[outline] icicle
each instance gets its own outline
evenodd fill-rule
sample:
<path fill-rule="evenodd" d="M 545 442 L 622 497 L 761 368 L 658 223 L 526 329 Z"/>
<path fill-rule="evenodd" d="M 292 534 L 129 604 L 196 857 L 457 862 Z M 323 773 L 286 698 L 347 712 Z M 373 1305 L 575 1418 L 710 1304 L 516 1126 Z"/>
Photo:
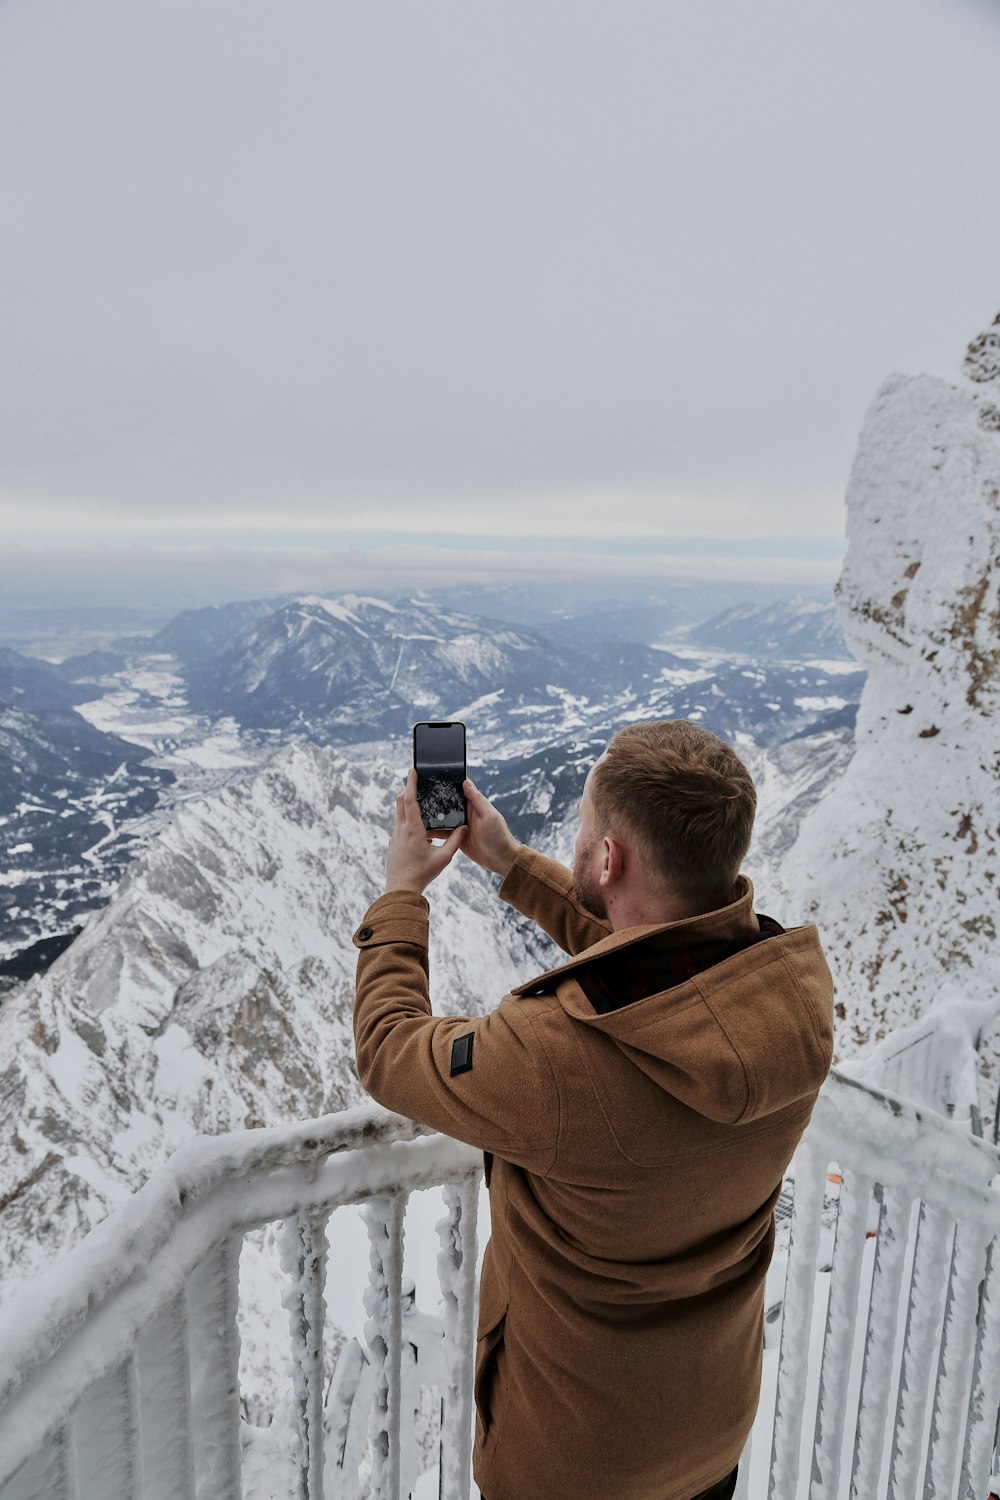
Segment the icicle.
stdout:
<path fill-rule="evenodd" d="M 960 1487 L 960 1494 L 985 1495 L 989 1477 L 1000 1402 L 1000 1237 L 994 1237 L 989 1247 L 985 1275 L 980 1298 L 977 1345 Z M 992 1185 L 1000 1214 L 1000 1175 Z"/>
<path fill-rule="evenodd" d="M 143 1500 L 191 1500 L 195 1493 L 190 1402 L 190 1375 L 187 1319 L 183 1294 L 175 1297 L 142 1333 L 137 1343 L 143 1459 Z"/>
<path fill-rule="evenodd" d="M 399 1500 L 400 1465 L 399 1458 L 401 1323 L 401 1288 L 403 1221 L 407 1191 L 372 1198 L 361 1211 L 370 1239 L 370 1281 L 364 1295 L 365 1310 L 370 1315 L 365 1326 L 365 1335 L 371 1349 L 375 1378 L 375 1393 L 371 1423 L 372 1477 L 374 1500 Z"/>
<path fill-rule="evenodd" d="M 956 1232 L 945 1306 L 944 1325 L 930 1426 L 930 1434 L 923 1492 L 928 1497 L 951 1496 L 956 1479 L 957 1462 L 963 1447 L 963 1426 L 966 1413 L 974 1348 L 980 1283 L 985 1273 L 985 1234 L 979 1224 L 959 1223 Z"/>
<path fill-rule="evenodd" d="M 909 1239 L 913 1197 L 895 1188 L 880 1189 L 881 1209 L 875 1253 L 857 1417 L 851 1479 L 851 1500 L 869 1500 L 877 1491 L 887 1430 L 892 1371 L 897 1343 L 898 1307 Z"/>
<path fill-rule="evenodd" d="M 937 1345 L 944 1301 L 950 1240 L 954 1227 L 945 1214 L 921 1201 L 916 1230 L 894 1425 L 889 1474 L 889 1496 L 911 1497 L 917 1495 L 919 1464 L 926 1430 L 925 1415 L 933 1355 Z"/>
<path fill-rule="evenodd" d="M 809 1495 L 811 1500 L 820 1500 L 838 1493 L 841 1450 L 853 1345 L 858 1317 L 861 1262 L 865 1241 L 872 1185 L 870 1177 L 843 1169 L 822 1354 Z"/>
<path fill-rule="evenodd" d="M 476 1307 L 477 1228 L 479 1173 L 458 1185 L 445 1185 L 442 1194 L 449 1214 L 435 1225 L 442 1247 L 436 1259 L 444 1306 L 444 1353 L 447 1376 L 441 1437 L 441 1500 L 469 1500 L 473 1417 L 472 1402 Z"/>
<path fill-rule="evenodd" d="M 337 1359 L 326 1407 L 327 1454 L 332 1460 L 325 1468 L 327 1494 L 337 1500 L 359 1500 L 359 1469 L 367 1439 L 368 1420 L 374 1383 L 371 1365 L 366 1353 L 356 1339 L 351 1339 L 343 1347 Z"/>
<path fill-rule="evenodd" d="M 132 1500 L 141 1493 L 138 1385 L 134 1358 L 130 1357 L 123 1364 L 97 1382 L 77 1409 L 73 1421 L 76 1450 L 77 1483 L 80 1497 L 100 1496 L 102 1500 Z"/>
<path fill-rule="evenodd" d="M 292 1352 L 294 1493 L 298 1500 L 322 1500 L 324 1459 L 324 1389 L 323 1340 L 325 1305 L 324 1293 L 327 1249 L 326 1227 L 328 1212 L 302 1214 L 283 1222 L 276 1239 L 281 1267 L 290 1280 L 282 1292 L 282 1302 L 289 1314 Z"/>
<path fill-rule="evenodd" d="M 769 1484 L 767 1500 L 795 1500 L 805 1390 L 823 1194 L 830 1154 L 822 1142 L 813 1143 L 803 1137 L 796 1154 L 795 1187 L 783 1306 Z"/>
<path fill-rule="evenodd" d="M 239 1438 L 239 1335 L 237 1322 L 239 1261 L 243 1236 L 233 1233 L 211 1250 L 189 1279 L 187 1291 L 190 1335 L 192 1430 L 197 1500 L 241 1500 L 241 1452 Z"/>

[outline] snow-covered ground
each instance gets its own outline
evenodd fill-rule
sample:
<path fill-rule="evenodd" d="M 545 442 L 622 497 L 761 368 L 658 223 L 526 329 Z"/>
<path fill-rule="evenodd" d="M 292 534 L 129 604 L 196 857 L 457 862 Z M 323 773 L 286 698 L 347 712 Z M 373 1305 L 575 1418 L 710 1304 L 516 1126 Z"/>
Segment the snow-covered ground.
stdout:
<path fill-rule="evenodd" d="M 139 659 L 117 672 L 113 689 L 79 706 L 77 711 L 100 731 L 111 733 L 154 752 L 153 764 L 177 772 L 187 794 L 194 780 L 199 794 L 209 789 L 212 782 L 258 763 L 266 752 L 242 734 L 234 720 L 197 714 L 189 708 L 186 688 L 177 659 L 166 655 Z M 192 768 L 207 773 L 222 773 L 199 779 L 190 775 Z"/>

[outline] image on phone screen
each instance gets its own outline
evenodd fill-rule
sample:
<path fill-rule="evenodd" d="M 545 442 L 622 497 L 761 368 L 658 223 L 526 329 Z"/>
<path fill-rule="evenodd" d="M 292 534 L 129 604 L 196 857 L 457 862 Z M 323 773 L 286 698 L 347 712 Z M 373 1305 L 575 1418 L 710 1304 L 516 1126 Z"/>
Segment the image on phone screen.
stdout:
<path fill-rule="evenodd" d="M 463 790 L 466 768 L 465 725 L 457 721 L 445 723 L 421 723 L 414 726 L 414 765 L 417 772 L 417 797 L 422 819 L 427 830 L 451 830 L 466 823 L 466 801 Z"/>

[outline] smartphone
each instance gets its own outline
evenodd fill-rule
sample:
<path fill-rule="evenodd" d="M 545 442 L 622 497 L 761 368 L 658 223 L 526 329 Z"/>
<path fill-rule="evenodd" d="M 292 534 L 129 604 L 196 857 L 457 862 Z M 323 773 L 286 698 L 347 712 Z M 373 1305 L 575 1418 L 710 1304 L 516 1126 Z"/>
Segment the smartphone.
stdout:
<path fill-rule="evenodd" d="M 424 722 L 416 724 L 413 730 L 414 744 L 413 761 L 417 776 L 417 797 L 422 819 L 428 832 L 445 834 L 467 822 L 467 809 L 463 786 L 466 775 L 466 732 L 464 723 L 453 721 L 441 723 Z"/>

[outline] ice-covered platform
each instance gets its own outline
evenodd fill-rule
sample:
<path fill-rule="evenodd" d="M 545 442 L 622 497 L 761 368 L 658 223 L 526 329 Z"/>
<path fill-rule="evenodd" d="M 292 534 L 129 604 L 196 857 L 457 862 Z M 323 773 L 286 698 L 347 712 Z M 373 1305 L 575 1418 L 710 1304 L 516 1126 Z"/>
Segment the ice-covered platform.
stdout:
<path fill-rule="evenodd" d="M 437 1226 L 441 1306 L 420 1322 L 424 1364 L 441 1406 L 440 1469 L 432 1488 L 446 1500 L 469 1498 L 476 1287 L 476 1219 L 482 1159 L 477 1151 L 371 1105 L 300 1125 L 192 1140 L 62 1261 L 20 1289 L 0 1314 L 0 1500 L 262 1500 L 270 1494 L 313 1500 L 422 1497 L 432 1482 L 415 1457 L 414 1404 L 418 1397 L 401 1262 L 407 1197 L 430 1184 L 445 1184 L 446 1214 Z M 901 1055 L 933 1096 L 918 1104 L 836 1067 L 827 1079 L 792 1164 L 768 1291 L 765 1371 L 758 1419 L 740 1466 L 739 1500 L 986 1499 L 1000 1403 L 1000 1150 L 959 1116 L 961 1067 L 943 1067 L 932 1027 L 891 1055 L 898 1082 Z M 237 1308 L 240 1247 L 248 1230 L 278 1220 L 290 1371 L 288 1399 L 256 1443 L 241 1410 Z M 364 1351 L 340 1356 L 336 1373 L 323 1358 L 328 1266 L 336 1278 L 337 1248 L 327 1235 L 334 1208 L 362 1202 L 371 1252 Z M 364 1399 L 371 1438 L 360 1453 L 357 1400 Z M 887 1050 L 867 1063 L 870 1076 L 887 1064 Z"/>

